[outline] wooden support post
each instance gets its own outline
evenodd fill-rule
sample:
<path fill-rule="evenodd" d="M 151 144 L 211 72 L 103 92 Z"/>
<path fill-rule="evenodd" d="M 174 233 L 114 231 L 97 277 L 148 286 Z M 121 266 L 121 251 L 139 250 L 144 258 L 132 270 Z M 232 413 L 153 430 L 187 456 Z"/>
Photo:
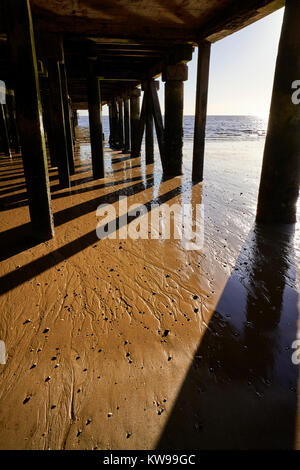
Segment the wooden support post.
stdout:
<path fill-rule="evenodd" d="M 144 93 L 142 104 L 140 116 L 138 124 L 137 140 L 135 150 L 137 158 L 139 156 L 140 156 L 142 144 L 142 142 L 144 134 L 146 122 L 146 97 Z"/>
<path fill-rule="evenodd" d="M 53 142 L 49 142 L 50 152 L 54 152 L 54 158 L 52 155 L 51 160 L 57 164 L 60 184 L 63 187 L 70 187 L 70 177 L 69 164 L 68 149 L 66 140 L 65 123 L 62 98 L 61 79 L 59 61 L 53 57 L 47 60 L 48 77 L 49 97 L 48 108 L 49 106 L 49 118 L 51 121 L 51 133 L 49 137 Z"/>
<path fill-rule="evenodd" d="M 20 150 L 20 146 L 18 130 L 17 126 L 16 109 L 14 91 L 10 89 L 6 97 L 6 102 L 10 125 L 10 131 L 12 147 L 17 154 Z"/>
<path fill-rule="evenodd" d="M 1 151 L 7 156 L 11 157 L 10 145 L 8 129 L 7 124 L 5 108 L 6 104 L 0 104 L 0 131 L 1 147 Z"/>
<path fill-rule="evenodd" d="M 111 149 L 113 146 L 113 120 L 112 111 L 112 107 L 111 103 L 108 104 L 109 114 L 109 131 L 110 129 L 109 138 L 109 145 Z"/>
<path fill-rule="evenodd" d="M 153 109 L 152 102 L 151 85 L 154 80 L 147 80 L 144 84 L 145 108 L 145 124 L 146 128 L 145 137 L 145 148 L 146 164 L 151 164 L 154 160 L 154 154 L 153 131 Z"/>
<path fill-rule="evenodd" d="M 119 133 L 118 131 L 119 137 L 118 147 L 121 151 L 124 147 L 124 139 L 123 120 L 123 102 L 122 98 L 118 98 L 118 125 Z"/>
<path fill-rule="evenodd" d="M 275 73 L 268 128 L 265 145 L 257 210 L 257 221 L 264 223 L 296 223 L 296 204 L 299 193 L 300 179 L 300 104 L 293 103 L 292 96 L 295 87 L 292 83 L 300 77 L 300 37 L 299 33 L 300 11 L 300 2 L 296 0 L 287 0 L 285 10 L 275 72 Z"/>
<path fill-rule="evenodd" d="M 75 174 L 73 141 L 72 137 L 71 122 L 70 115 L 69 100 L 66 71 L 65 63 L 60 63 L 61 86 L 62 88 L 62 99 L 65 125 L 66 143 L 68 155 L 69 169 L 71 175 Z"/>
<path fill-rule="evenodd" d="M 155 126 L 157 138 L 160 154 L 163 170 L 165 169 L 164 144 L 164 129 L 162 116 L 160 106 L 159 100 L 157 92 L 157 87 L 159 86 L 159 82 L 152 82 L 151 85 L 152 103 L 152 107 Z"/>
<path fill-rule="evenodd" d="M 198 62 L 197 75 L 196 98 L 195 112 L 194 135 L 193 160 L 192 181 L 203 181 L 203 176 L 204 153 L 205 145 L 205 133 L 207 109 L 208 83 L 209 75 L 210 52 L 211 45 L 208 41 L 204 41 L 198 44 Z"/>
<path fill-rule="evenodd" d="M 22 154 L 33 234 L 37 239 L 50 239 L 54 234 L 53 221 L 50 202 L 50 192 L 44 134 L 41 118 L 41 106 L 34 38 L 29 0 L 7 0 L 5 10 L 7 21 L 7 31 L 10 48 L 10 56 L 14 70 L 14 87 L 16 98 L 16 107 Z"/>
<path fill-rule="evenodd" d="M 104 178 L 104 159 L 103 138 L 101 116 L 101 109 L 100 88 L 99 81 L 94 70 L 94 61 L 89 59 L 87 85 L 88 91 L 88 101 L 89 119 L 90 135 L 92 159 L 93 175 L 94 179 Z"/>
<path fill-rule="evenodd" d="M 165 81 L 165 157 L 165 164 L 164 175 L 168 177 L 181 175 L 182 171 L 182 158 L 183 136 L 183 96 L 184 88 L 183 81 L 187 80 L 188 72 L 187 64 L 181 63 L 179 64 L 166 66 L 163 72 L 163 81 Z"/>
<path fill-rule="evenodd" d="M 140 89 L 137 88 L 131 92 L 130 97 L 130 115 L 131 137 L 131 156 L 134 158 L 140 156 L 140 151 L 137 150 L 139 133 L 139 129 L 140 107 L 140 97 L 141 93 Z"/>
<path fill-rule="evenodd" d="M 113 137 L 112 144 L 113 148 L 118 148 L 119 138 L 118 116 L 118 111 L 116 98 L 113 98 L 112 101 L 112 123 Z"/>
<path fill-rule="evenodd" d="M 129 101 L 128 97 L 125 97 L 123 103 L 124 101 L 124 148 L 123 153 L 128 153 L 130 150 L 130 132 L 129 113 Z"/>

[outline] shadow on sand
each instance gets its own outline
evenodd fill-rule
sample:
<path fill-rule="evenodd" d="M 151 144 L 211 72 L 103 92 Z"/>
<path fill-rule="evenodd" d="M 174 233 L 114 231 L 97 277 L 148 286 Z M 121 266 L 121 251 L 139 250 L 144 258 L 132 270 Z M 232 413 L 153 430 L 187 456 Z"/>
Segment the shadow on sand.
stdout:
<path fill-rule="evenodd" d="M 221 296 L 198 348 L 165 428 L 157 445 L 157 449 L 289 449 L 294 447 L 297 404 L 297 390 L 298 366 L 293 364 L 291 358 L 294 351 L 291 347 L 297 335 L 298 307 L 298 297 L 295 285 L 295 272 L 293 244 L 293 229 L 285 227 L 265 228 L 255 226 L 249 235 L 240 253 L 234 270 Z"/>

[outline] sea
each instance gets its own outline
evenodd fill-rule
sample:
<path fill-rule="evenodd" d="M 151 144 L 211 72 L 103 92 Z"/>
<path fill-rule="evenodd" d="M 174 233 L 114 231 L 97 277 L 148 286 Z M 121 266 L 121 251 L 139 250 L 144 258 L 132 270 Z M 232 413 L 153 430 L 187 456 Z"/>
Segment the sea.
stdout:
<path fill-rule="evenodd" d="M 232 233 L 236 233 L 242 244 L 242 233 L 246 233 L 254 223 L 255 218 L 260 177 L 268 122 L 266 118 L 255 116 L 219 115 L 209 115 L 207 119 L 204 164 L 204 179 L 202 189 L 202 201 L 205 206 L 207 219 L 215 222 L 222 219 Z M 183 180 L 191 182 L 193 146 L 194 116 L 185 115 L 183 121 L 184 133 L 183 156 Z M 153 173 L 158 182 L 156 191 L 159 191 L 159 183 L 162 171 L 158 146 L 155 138 L 154 143 L 154 157 Z M 296 258 L 296 262 L 300 267 L 300 222 L 295 226 L 294 246 Z M 109 129 L 109 117 L 103 115 L 103 130 L 105 138 L 105 146 L 108 147 Z M 80 153 L 83 160 L 90 159 L 90 144 L 86 141 L 81 147 Z M 105 168 L 108 173 L 113 170 L 111 157 L 108 151 L 105 157 Z M 144 175 L 146 171 L 145 160 L 145 144 L 143 143 L 141 153 L 141 168 Z M 79 125 L 85 128 L 89 126 L 87 116 L 79 116 Z M 297 206 L 297 220 L 300 221 L 300 197 Z M 124 160 L 124 168 L 129 163 Z"/>
<path fill-rule="evenodd" d="M 259 139 L 265 137 L 267 124 L 267 119 L 254 116 L 209 115 L 207 118 L 206 133 L 206 140 L 221 140 L 232 140 Z M 184 125 L 184 141 L 190 141 L 193 139 L 194 125 L 194 116 L 185 114 L 183 123 Z M 109 136 L 109 120 L 108 116 L 102 116 L 103 131 L 107 140 Z M 83 127 L 89 127 L 88 116 L 79 116 L 79 125 Z"/>

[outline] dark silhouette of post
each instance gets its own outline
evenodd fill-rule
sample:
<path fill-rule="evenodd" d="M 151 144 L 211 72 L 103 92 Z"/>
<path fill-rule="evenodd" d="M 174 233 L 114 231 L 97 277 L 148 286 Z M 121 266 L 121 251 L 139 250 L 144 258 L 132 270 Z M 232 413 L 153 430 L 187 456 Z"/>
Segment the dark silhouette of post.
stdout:
<path fill-rule="evenodd" d="M 103 137 L 101 117 L 101 111 L 100 88 L 99 81 L 94 70 L 94 61 L 90 59 L 88 62 L 88 76 L 87 80 L 88 96 L 89 123 L 90 129 L 90 135 L 92 159 L 93 177 L 97 179 L 104 177 L 104 160 Z"/>
<path fill-rule="evenodd" d="M 123 100 L 122 98 L 118 98 L 117 103 L 118 101 L 118 121 L 119 137 L 118 148 L 121 150 L 123 150 L 124 146 L 124 135 L 123 116 Z"/>
<path fill-rule="evenodd" d="M 1 147 L 1 151 L 7 156 L 11 157 L 10 144 L 8 129 L 7 123 L 6 114 L 4 106 L 7 106 L 4 104 L 0 104 L 0 131 Z"/>
<path fill-rule="evenodd" d="M 129 119 L 130 121 L 129 114 L 129 100 L 127 96 L 126 96 L 123 101 L 124 105 L 124 148 L 123 152 L 127 154 L 130 150 L 130 124 Z"/>
<path fill-rule="evenodd" d="M 145 103 L 146 108 L 145 113 L 145 129 L 146 127 L 145 136 L 145 144 L 146 164 L 151 164 L 154 160 L 154 153 L 153 130 L 153 109 L 152 102 L 151 87 L 153 80 L 148 80 L 144 83 Z"/>
<path fill-rule="evenodd" d="M 257 213 L 257 221 L 264 223 L 294 223 L 296 219 L 296 204 L 299 193 L 300 179 L 300 104 L 294 104 L 292 100 L 293 89 L 292 85 L 295 80 L 300 78 L 300 36 L 299 32 L 300 12 L 300 2 L 296 0 L 287 0 L 285 9 L 276 65 L 268 128 L 265 145 L 258 200 Z"/>
<path fill-rule="evenodd" d="M 49 183 L 43 125 L 41 121 L 41 105 L 34 37 L 30 5 L 28 0 L 10 0 L 5 3 L 5 12 L 12 65 L 14 69 L 14 87 L 16 99 L 16 107 L 22 154 L 26 182 L 33 236 L 39 239 L 48 239 L 54 236 L 53 220 L 51 208 Z"/>
<path fill-rule="evenodd" d="M 134 158 L 139 156 L 138 145 L 139 124 L 140 112 L 140 97 L 141 93 L 140 89 L 136 88 L 131 92 L 130 97 L 130 115 L 131 137 L 131 156 Z"/>
<path fill-rule="evenodd" d="M 203 181 L 203 176 L 204 152 L 205 148 L 205 133 L 207 110 L 208 84 L 209 76 L 210 51 L 211 47 L 211 43 L 204 41 L 198 44 L 198 55 L 197 78 L 196 97 L 195 114 L 194 133 L 193 154 L 193 158 L 192 181 Z"/>
<path fill-rule="evenodd" d="M 67 82 L 66 69 L 64 62 L 60 64 L 61 87 L 62 89 L 62 99 L 64 115 L 65 127 L 66 142 L 68 155 L 69 169 L 71 175 L 75 173 L 73 141 L 70 114 L 69 99 Z"/>
<path fill-rule="evenodd" d="M 164 150 L 165 158 L 165 163 L 164 176 L 168 177 L 173 176 L 181 175 L 182 171 L 182 159 L 183 137 L 183 106 L 184 86 L 183 82 L 187 80 L 188 76 L 188 69 L 187 65 L 183 63 L 173 65 L 169 65 L 164 68 L 162 78 L 165 83 L 165 146 Z"/>

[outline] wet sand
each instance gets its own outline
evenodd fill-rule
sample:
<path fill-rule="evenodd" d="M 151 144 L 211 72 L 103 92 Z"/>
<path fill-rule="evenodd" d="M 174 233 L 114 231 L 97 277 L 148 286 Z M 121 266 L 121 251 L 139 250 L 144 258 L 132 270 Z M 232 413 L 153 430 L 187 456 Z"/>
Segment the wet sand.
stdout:
<path fill-rule="evenodd" d="M 271 229 L 257 228 L 254 224 L 257 178 L 250 151 L 244 173 L 240 160 L 229 160 L 230 147 L 224 143 L 221 155 L 211 146 L 204 184 L 190 184 L 188 166 L 184 176 L 162 181 L 159 163 L 145 166 L 144 157 L 132 159 L 127 155 L 105 148 L 106 178 L 93 182 L 91 175 L 90 150 L 83 130 L 76 151 L 76 170 L 70 189 L 59 189 L 56 169 L 50 169 L 56 237 L 47 243 L 34 244 L 28 236 L 29 217 L 20 158 L 0 159 L 1 195 L 0 339 L 5 341 L 8 355 L 6 365 L 0 365 L 0 449 L 76 449 L 299 448 L 298 369 L 292 362 L 292 343 L 297 337 L 298 319 L 299 227 Z M 128 195 L 128 203 L 205 203 L 205 243 L 202 251 L 186 251 L 180 240 L 98 240 L 96 233 L 96 210 L 99 204 L 109 202 L 116 206 L 120 195 Z"/>

